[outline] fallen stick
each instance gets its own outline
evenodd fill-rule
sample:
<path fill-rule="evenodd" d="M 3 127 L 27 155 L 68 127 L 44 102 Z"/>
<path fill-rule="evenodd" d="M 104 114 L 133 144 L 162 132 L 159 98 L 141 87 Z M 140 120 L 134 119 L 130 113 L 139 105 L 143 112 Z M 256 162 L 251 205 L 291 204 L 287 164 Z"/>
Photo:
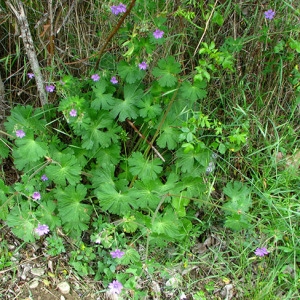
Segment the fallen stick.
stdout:
<path fill-rule="evenodd" d="M 48 103 L 47 97 L 44 85 L 44 81 L 41 73 L 40 68 L 37 57 L 33 42 L 32 36 L 30 31 L 28 22 L 26 14 L 24 8 L 23 3 L 19 0 L 12 1 L 6 1 L 6 5 L 8 6 L 15 16 L 19 24 L 21 31 L 21 35 L 29 62 L 32 70 L 35 76 L 36 83 L 39 96 L 40 100 L 42 106 Z M 15 2 L 15 8 L 12 3 L 12 2 Z"/>

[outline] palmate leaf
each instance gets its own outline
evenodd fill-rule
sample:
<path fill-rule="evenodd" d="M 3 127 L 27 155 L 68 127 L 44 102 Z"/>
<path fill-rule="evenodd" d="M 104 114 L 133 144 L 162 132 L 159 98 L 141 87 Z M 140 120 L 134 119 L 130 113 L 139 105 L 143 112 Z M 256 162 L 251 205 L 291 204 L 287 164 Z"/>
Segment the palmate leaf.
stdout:
<path fill-rule="evenodd" d="M 205 149 L 195 149 L 186 153 L 185 154 L 184 149 L 180 148 L 176 153 L 177 159 L 177 166 L 180 167 L 180 168 L 183 173 L 187 173 L 187 171 L 190 175 L 195 172 L 199 174 L 204 173 L 208 164 L 210 160 L 211 154 L 209 150 Z"/>
<path fill-rule="evenodd" d="M 164 182 L 164 184 L 157 187 L 158 192 L 163 196 L 164 195 L 168 193 L 171 193 L 178 194 L 181 190 L 182 189 L 178 183 L 179 177 L 175 172 L 173 172 L 168 175 L 168 178 L 166 182 Z"/>
<path fill-rule="evenodd" d="M 110 164 L 116 165 L 120 162 L 121 158 L 120 151 L 121 153 L 121 150 L 120 145 L 115 143 L 106 148 L 99 148 L 93 156 L 94 157 L 97 159 L 97 163 L 100 167 L 101 166 L 104 164 Z"/>
<path fill-rule="evenodd" d="M 7 158 L 9 154 L 10 151 L 8 150 L 10 150 L 8 146 L 7 141 L 5 139 L 1 139 L 0 142 L 0 165 L 2 161 L 1 158 Z"/>
<path fill-rule="evenodd" d="M 20 206 L 16 205 L 10 212 L 7 218 L 6 222 L 9 227 L 11 227 L 13 233 L 19 238 L 26 242 L 34 242 L 35 240 L 34 234 L 34 230 L 37 226 L 36 221 L 33 217 L 32 219 L 32 214 L 31 209 L 28 202 L 22 202 Z"/>
<path fill-rule="evenodd" d="M 127 233 L 132 233 L 136 231 L 138 229 L 139 225 L 136 220 L 134 215 L 127 215 L 123 217 L 122 222 L 123 231 Z"/>
<path fill-rule="evenodd" d="M 106 93 L 107 85 L 108 85 L 106 81 L 102 80 L 98 82 L 97 82 L 93 89 L 95 96 L 95 100 L 92 101 L 91 106 L 93 108 L 97 110 L 100 110 L 101 108 L 105 110 L 108 110 L 114 105 L 115 99 L 112 95 L 112 93 Z"/>
<path fill-rule="evenodd" d="M 9 192 L 10 188 L 4 184 L 3 180 L 1 178 L 0 180 L 0 219 L 2 220 L 6 220 L 7 214 L 8 216 L 9 204 L 10 206 L 12 201 L 10 201 L 8 200 L 6 194 Z"/>
<path fill-rule="evenodd" d="M 171 87 L 175 85 L 177 81 L 177 79 L 175 75 L 179 74 L 181 70 L 180 65 L 177 61 L 176 63 L 174 56 L 169 56 L 165 59 L 162 59 L 158 61 L 158 67 L 155 67 L 152 72 L 153 75 L 158 78 L 158 80 L 159 84 L 163 87 Z"/>
<path fill-rule="evenodd" d="M 38 209 L 35 214 L 40 224 L 47 224 L 52 230 L 57 227 L 61 226 L 61 222 L 59 217 L 57 215 L 57 204 L 54 200 L 49 200 L 45 201 L 43 197 L 43 200 L 39 206 Z"/>
<path fill-rule="evenodd" d="M 251 224 L 250 224 L 248 219 L 246 215 L 232 214 L 234 215 L 227 216 L 225 221 L 224 226 L 231 229 L 235 231 L 239 231 L 241 230 L 250 228 Z"/>
<path fill-rule="evenodd" d="M 114 174 L 115 170 L 115 166 L 112 164 L 106 163 L 101 165 L 101 167 L 96 168 L 91 171 L 92 178 L 91 176 L 92 185 L 95 190 L 96 191 L 100 190 L 102 185 L 110 185 L 114 187 L 115 185 L 115 178 Z"/>
<path fill-rule="evenodd" d="M 137 202 L 135 198 L 127 192 L 125 192 L 117 191 L 114 186 L 113 186 L 109 184 L 103 184 L 98 190 L 96 193 L 97 197 L 99 200 L 101 208 L 105 211 L 122 216 L 126 214 L 131 212 L 132 208 L 137 208 Z"/>
<path fill-rule="evenodd" d="M 206 185 L 204 182 L 203 177 L 199 176 L 200 177 L 196 177 L 186 176 L 188 177 L 184 177 L 181 182 L 180 185 L 181 186 L 183 191 L 185 191 L 185 196 L 189 198 L 199 198 L 206 190 Z"/>
<path fill-rule="evenodd" d="M 139 86 L 137 85 L 130 85 L 126 84 L 124 88 L 124 100 L 118 99 L 117 98 L 116 102 L 111 110 L 111 115 L 115 118 L 118 116 L 119 121 L 125 121 L 126 118 L 135 119 L 137 118 L 138 114 L 138 109 L 136 105 L 139 100 L 142 96 L 143 95 L 143 91 L 137 87 Z"/>
<path fill-rule="evenodd" d="M 190 105 L 192 105 L 195 101 L 203 99 L 207 96 L 206 85 L 207 87 L 206 81 L 195 81 L 193 85 L 188 81 L 184 81 L 181 86 L 179 92 L 180 90 L 180 94 L 181 98 L 185 99 L 189 101 Z"/>
<path fill-rule="evenodd" d="M 177 127 L 177 123 L 175 119 L 171 120 L 170 119 L 166 119 L 166 120 L 162 126 L 160 131 L 160 135 L 158 139 L 157 138 L 157 143 L 160 148 L 164 148 L 166 147 L 170 150 L 174 150 L 176 147 L 178 143 L 180 134 L 181 134 L 180 130 Z"/>
<path fill-rule="evenodd" d="M 147 180 L 141 181 L 135 181 L 134 187 L 131 189 L 131 193 L 134 193 L 135 196 L 138 201 L 137 201 L 140 208 L 146 208 L 155 209 L 159 203 L 161 199 L 161 195 L 158 191 L 157 188 L 163 184 L 157 179 L 158 180 L 145 181 Z"/>
<path fill-rule="evenodd" d="M 126 251 L 125 255 L 119 260 L 117 261 L 119 261 L 121 265 L 125 265 L 136 264 L 140 262 L 141 260 L 140 256 L 138 252 L 138 251 L 131 247 L 129 247 Z"/>
<path fill-rule="evenodd" d="M 229 182 L 223 190 L 226 195 L 230 198 L 228 202 L 223 205 L 222 208 L 227 216 L 226 217 L 225 226 L 233 230 L 239 230 L 249 228 L 250 224 L 250 218 L 246 214 L 249 210 L 251 206 L 251 199 L 250 194 L 251 190 L 247 186 L 240 182 L 234 181 L 233 183 Z"/>
<path fill-rule="evenodd" d="M 161 215 L 156 218 L 153 223 L 152 228 L 153 233 L 158 233 L 156 234 L 164 235 L 171 238 L 175 238 L 178 239 L 180 235 L 180 230 L 178 229 L 182 226 L 181 221 L 180 221 L 175 213 L 172 209 L 168 209 L 164 215 L 162 217 Z"/>
<path fill-rule="evenodd" d="M 64 189 L 56 189 L 55 196 L 57 197 L 59 216 L 62 221 L 64 230 L 69 233 L 72 237 L 77 238 L 79 237 L 82 231 L 87 229 L 92 209 L 92 206 L 87 204 L 81 203 L 84 199 L 86 195 L 87 190 L 83 184 L 79 184 L 76 186 L 69 186 Z"/>
<path fill-rule="evenodd" d="M 15 107 L 10 111 L 10 115 L 11 116 L 7 117 L 7 122 L 4 123 L 5 129 L 6 127 L 7 132 L 15 136 L 15 130 L 21 129 L 25 131 L 28 129 L 34 130 L 38 130 L 38 131 L 42 130 L 46 123 L 46 121 L 42 119 L 44 115 L 42 110 L 40 109 L 35 109 L 31 106 L 21 106 L 19 105 Z"/>
<path fill-rule="evenodd" d="M 240 182 L 234 181 L 233 183 L 229 182 L 223 190 L 224 194 L 231 198 L 228 202 L 223 205 L 223 208 L 227 214 L 238 213 L 236 214 L 241 214 L 249 211 L 249 207 L 250 208 L 252 203 L 251 202 L 250 193 L 251 191 L 247 186 Z"/>
<path fill-rule="evenodd" d="M 16 140 L 16 144 L 18 147 L 13 153 L 15 165 L 19 170 L 23 170 L 25 166 L 30 164 L 31 163 L 36 162 L 41 158 L 47 155 L 48 151 L 46 150 L 48 149 L 47 144 L 41 141 L 39 141 L 39 138 L 35 139 L 34 140 L 33 134 L 29 134 L 24 137 L 24 138 Z"/>
<path fill-rule="evenodd" d="M 161 168 L 162 161 L 156 158 L 152 160 L 146 159 L 143 156 L 141 152 L 136 152 L 132 154 L 132 156 L 128 159 L 128 163 L 130 167 L 129 169 L 132 174 L 138 176 L 140 179 L 145 180 L 143 179 L 153 180 L 157 178 L 158 174 L 162 171 L 162 166 Z"/>
<path fill-rule="evenodd" d="M 97 116 L 96 119 L 90 120 L 82 125 L 82 129 L 80 130 L 83 142 L 82 143 L 82 147 L 89 150 L 93 149 L 94 151 L 100 147 L 104 148 L 109 147 L 112 143 L 116 143 L 118 141 L 119 137 L 117 134 L 121 129 L 112 119 L 108 112 L 104 111 L 100 111 Z"/>
<path fill-rule="evenodd" d="M 161 115 L 162 109 L 160 105 L 158 104 L 153 103 L 154 99 L 150 94 L 148 94 L 145 96 L 137 102 L 137 106 L 139 107 L 139 115 L 142 117 L 148 119 L 146 120 L 151 120 L 155 118 L 156 117 Z"/>
<path fill-rule="evenodd" d="M 186 213 L 185 207 L 189 204 L 190 200 L 185 194 L 185 192 L 183 192 L 180 197 L 172 197 L 172 206 L 176 212 L 179 217 L 183 217 L 187 214 Z"/>
<path fill-rule="evenodd" d="M 68 154 L 62 153 L 55 153 L 52 158 L 53 160 L 52 164 L 45 168 L 45 172 L 48 178 L 58 185 L 66 186 L 68 181 L 73 186 L 81 180 L 81 168 L 75 156 L 71 154 L 67 153 Z"/>
<path fill-rule="evenodd" d="M 135 64 L 130 64 L 124 61 L 120 61 L 117 67 L 119 76 L 127 82 L 127 83 L 132 84 L 142 79 L 145 75 L 145 71 L 139 69 L 138 66 L 133 65 Z"/>

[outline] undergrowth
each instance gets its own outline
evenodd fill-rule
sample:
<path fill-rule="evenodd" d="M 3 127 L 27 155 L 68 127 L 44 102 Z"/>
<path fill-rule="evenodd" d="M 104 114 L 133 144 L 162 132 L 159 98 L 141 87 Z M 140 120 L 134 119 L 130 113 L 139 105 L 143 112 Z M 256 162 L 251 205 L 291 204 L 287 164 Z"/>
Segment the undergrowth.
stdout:
<path fill-rule="evenodd" d="M 6 46 L 1 61 L 10 111 L 1 134 L 0 150 L 2 165 L 0 200 L 0 217 L 17 237 L 27 243 L 42 239 L 47 241 L 47 255 L 55 256 L 68 251 L 70 265 L 81 277 L 90 276 L 103 285 L 101 293 L 108 289 L 126 299 L 141 299 L 151 294 L 164 299 L 171 297 L 181 299 L 231 299 L 297 299 L 299 295 L 299 160 L 299 136 L 300 74 L 298 62 L 300 50 L 298 21 L 300 12 L 290 1 L 272 1 L 267 5 L 248 2 L 226 1 L 131 1 L 134 6 L 122 24 L 118 22 L 126 10 L 121 4 L 108 1 L 85 1 L 67 10 L 59 1 L 53 9 L 54 14 L 48 25 L 56 30 L 55 51 L 44 46 L 53 43 L 46 26 L 43 33 L 33 26 L 34 21 L 45 8 L 43 3 L 28 2 L 28 19 L 32 28 L 48 94 L 48 104 L 40 107 L 35 95 L 35 78 L 16 40 L 11 48 L 12 24 L 5 23 L 6 34 L 2 42 Z M 10 254 L 4 243 L 0 269 L 11 267 Z M 5 171 L 9 163 L 13 164 L 17 179 L 12 184 Z M 10 12 L 2 2 L 2 10 Z"/>

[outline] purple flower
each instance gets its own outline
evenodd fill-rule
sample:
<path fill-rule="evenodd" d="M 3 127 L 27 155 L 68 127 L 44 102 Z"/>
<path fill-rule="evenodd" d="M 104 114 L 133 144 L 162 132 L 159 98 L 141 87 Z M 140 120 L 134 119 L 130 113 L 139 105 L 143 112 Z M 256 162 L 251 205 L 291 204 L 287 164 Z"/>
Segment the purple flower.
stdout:
<path fill-rule="evenodd" d="M 153 33 L 153 35 L 155 39 L 159 39 L 163 37 L 164 33 L 165 32 L 158 29 L 156 29 Z"/>
<path fill-rule="evenodd" d="M 273 19 L 275 15 L 275 11 L 274 11 L 271 9 L 270 9 L 265 12 L 264 13 L 266 19 L 272 20 Z"/>
<path fill-rule="evenodd" d="M 113 76 L 110 81 L 112 84 L 117 84 L 118 82 L 118 81 L 115 76 Z"/>
<path fill-rule="evenodd" d="M 69 114 L 70 114 L 71 117 L 76 117 L 77 115 L 77 110 L 73 109 L 72 109 Z"/>
<path fill-rule="evenodd" d="M 22 130 L 16 130 L 16 136 L 20 138 L 22 138 L 26 135 L 24 131 Z"/>
<path fill-rule="evenodd" d="M 97 81 L 99 81 L 100 77 L 98 74 L 93 74 L 91 77 L 92 80 L 96 82 Z"/>
<path fill-rule="evenodd" d="M 125 253 L 122 251 L 118 249 L 117 249 L 114 251 L 110 252 L 110 253 L 113 259 L 114 258 L 121 258 Z"/>
<path fill-rule="evenodd" d="M 41 198 L 41 194 L 38 192 L 34 192 L 32 196 L 33 199 L 36 200 L 40 200 Z"/>
<path fill-rule="evenodd" d="M 119 8 L 119 12 L 121 13 L 125 13 L 126 11 L 126 5 L 125 5 L 122 3 L 120 3 L 118 7 Z"/>
<path fill-rule="evenodd" d="M 53 85 L 47 85 L 45 88 L 47 92 L 51 93 L 54 92 L 55 88 L 55 86 Z"/>
<path fill-rule="evenodd" d="M 262 247 L 264 248 L 257 248 L 255 252 L 254 251 L 255 255 L 262 257 L 268 254 L 269 253 L 266 248 Z"/>
<path fill-rule="evenodd" d="M 125 5 L 122 3 L 121 3 L 117 6 L 111 6 L 111 12 L 116 15 L 117 15 L 121 13 L 125 13 L 126 11 L 126 5 Z"/>
<path fill-rule="evenodd" d="M 119 9 L 118 6 L 111 6 L 111 12 L 116 15 L 120 14 L 119 13 Z"/>
<path fill-rule="evenodd" d="M 47 181 L 48 179 L 48 178 L 44 173 L 41 177 L 42 182 L 43 181 Z"/>
<path fill-rule="evenodd" d="M 35 77 L 34 73 L 27 73 L 28 78 L 31 79 Z"/>
<path fill-rule="evenodd" d="M 40 236 L 45 235 L 43 234 L 48 234 L 50 230 L 49 231 L 49 226 L 44 224 L 45 225 L 38 224 L 38 226 L 35 230 L 36 233 Z"/>
<path fill-rule="evenodd" d="M 123 286 L 119 281 L 115 280 L 111 283 L 110 283 L 108 287 L 112 293 L 119 294 L 120 294 L 123 287 Z"/>
<path fill-rule="evenodd" d="M 144 60 L 143 62 L 139 64 L 140 71 L 141 70 L 146 70 L 148 66 L 148 65 Z"/>

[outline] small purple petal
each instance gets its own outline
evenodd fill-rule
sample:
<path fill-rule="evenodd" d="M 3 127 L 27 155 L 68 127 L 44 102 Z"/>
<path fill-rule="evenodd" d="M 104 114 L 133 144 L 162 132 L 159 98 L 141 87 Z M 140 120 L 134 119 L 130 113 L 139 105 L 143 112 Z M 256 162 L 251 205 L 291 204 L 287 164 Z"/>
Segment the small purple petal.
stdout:
<path fill-rule="evenodd" d="M 40 236 L 47 234 L 48 234 L 50 230 L 49 231 L 49 226 L 44 224 L 45 225 L 38 224 L 38 226 L 35 230 L 36 233 Z"/>
<path fill-rule="evenodd" d="M 69 114 L 70 114 L 71 117 L 76 117 L 77 115 L 77 110 L 73 109 L 72 109 Z"/>
<path fill-rule="evenodd" d="M 120 3 L 118 7 L 119 8 L 119 12 L 121 13 L 125 13 L 126 11 L 126 5 L 125 5 L 122 3 Z"/>
<path fill-rule="evenodd" d="M 265 12 L 264 13 L 266 19 L 272 20 L 275 16 L 275 11 L 274 11 L 271 9 L 270 9 Z"/>
<path fill-rule="evenodd" d="M 41 177 L 42 182 L 43 181 L 47 181 L 48 179 L 48 178 L 44 173 Z"/>
<path fill-rule="evenodd" d="M 111 6 L 111 12 L 116 15 L 120 14 L 119 13 L 119 9 L 118 6 Z"/>
<path fill-rule="evenodd" d="M 51 93 L 54 92 L 55 88 L 55 86 L 53 85 L 47 85 L 45 88 L 47 92 Z"/>
<path fill-rule="evenodd" d="M 121 13 L 125 13 L 126 11 L 126 5 L 125 5 L 122 3 L 118 4 L 120 5 L 114 6 L 116 5 L 111 6 L 111 12 L 116 15 L 120 14 Z"/>
<path fill-rule="evenodd" d="M 153 33 L 153 35 L 155 39 L 159 39 L 163 37 L 164 33 L 164 32 L 158 29 L 156 29 Z"/>
<path fill-rule="evenodd" d="M 119 294 L 120 294 L 123 287 L 123 286 L 119 281 L 115 280 L 111 283 L 110 283 L 108 287 L 112 293 Z"/>
<path fill-rule="evenodd" d="M 95 82 L 100 80 L 100 76 L 97 74 L 93 74 L 91 77 L 92 80 L 95 81 Z"/>
<path fill-rule="evenodd" d="M 26 134 L 25 133 L 23 130 L 16 130 L 16 136 L 20 138 L 21 138 L 25 137 Z"/>
<path fill-rule="evenodd" d="M 28 78 L 31 79 L 35 77 L 34 73 L 27 73 Z"/>
<path fill-rule="evenodd" d="M 41 198 L 41 194 L 38 192 L 34 192 L 32 196 L 33 199 L 36 200 L 40 200 Z"/>
<path fill-rule="evenodd" d="M 148 65 L 144 60 L 143 62 L 139 64 L 139 68 L 142 70 L 146 70 L 148 66 Z"/>
<path fill-rule="evenodd" d="M 262 247 L 264 248 L 257 248 L 255 252 L 254 251 L 255 255 L 262 257 L 268 254 L 269 254 L 269 253 L 266 248 Z"/>
<path fill-rule="evenodd" d="M 114 251 L 110 252 L 110 253 L 113 259 L 114 258 L 122 258 L 125 253 L 122 251 L 118 249 L 117 249 Z"/>
<path fill-rule="evenodd" d="M 118 81 L 115 76 L 113 76 L 110 81 L 112 84 L 117 84 L 118 82 Z"/>

